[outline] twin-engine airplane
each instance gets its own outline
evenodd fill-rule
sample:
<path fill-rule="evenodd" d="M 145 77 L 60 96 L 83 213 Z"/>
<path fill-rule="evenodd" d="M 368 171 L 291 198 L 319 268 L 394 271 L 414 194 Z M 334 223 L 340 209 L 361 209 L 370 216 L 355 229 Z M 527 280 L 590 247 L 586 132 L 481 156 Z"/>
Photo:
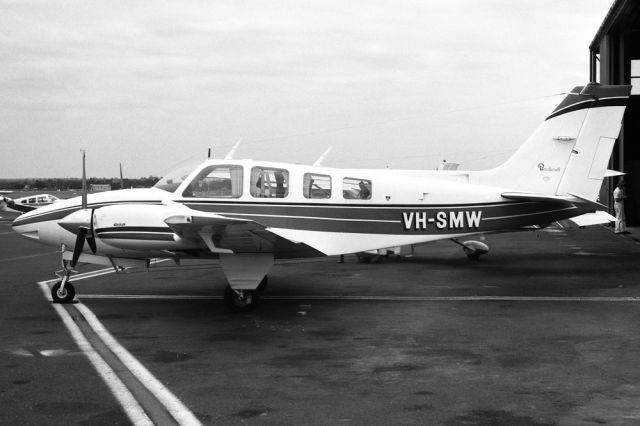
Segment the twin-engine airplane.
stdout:
<path fill-rule="evenodd" d="M 0 211 L 11 210 L 22 213 L 31 211 L 43 206 L 51 204 L 59 200 L 59 198 L 49 194 L 37 194 L 14 199 L 10 198 L 6 196 L 0 195 Z M 10 194 L 13 191 L 2 191 Z"/>
<path fill-rule="evenodd" d="M 610 220 L 611 216 L 598 210 L 607 208 L 596 201 L 604 177 L 609 174 L 607 164 L 617 137 L 630 92 L 630 86 L 605 86 L 592 83 L 572 90 L 523 145 L 502 166 L 486 171 L 451 171 L 342 169 L 247 160 L 208 160 L 191 170 L 182 170 L 165 177 L 152 188 L 123 190 L 92 194 L 83 202 L 80 197 L 55 203 L 22 215 L 13 221 L 13 229 L 26 237 L 45 244 L 63 247 L 63 269 L 60 280 L 52 289 L 53 301 L 64 303 L 72 301 L 76 293 L 69 279 L 77 262 L 111 265 L 115 268 L 147 266 L 151 258 L 170 258 L 178 262 L 184 258 L 218 258 L 229 284 L 225 291 L 225 302 L 234 311 L 250 310 L 256 306 L 268 272 L 275 259 L 337 255 L 449 239 L 461 244 L 471 258 L 489 251 L 486 245 L 477 241 L 458 242 L 459 238 L 479 234 L 544 227 L 555 221 L 570 218 L 580 224 L 592 224 Z"/>

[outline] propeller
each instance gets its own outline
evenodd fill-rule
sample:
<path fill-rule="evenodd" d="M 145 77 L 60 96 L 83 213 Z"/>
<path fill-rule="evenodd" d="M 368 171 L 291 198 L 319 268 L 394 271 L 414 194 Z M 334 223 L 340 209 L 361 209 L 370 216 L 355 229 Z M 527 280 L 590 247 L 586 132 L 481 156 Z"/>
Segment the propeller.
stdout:
<path fill-rule="evenodd" d="M 71 265 L 73 267 L 75 266 L 83 250 L 85 241 L 86 241 L 93 254 L 95 254 L 97 250 L 94 226 L 94 213 L 95 209 L 82 209 L 74 212 L 59 221 L 58 225 L 70 232 L 76 234 L 76 238 Z"/>
<path fill-rule="evenodd" d="M 85 152 L 83 149 L 82 154 L 82 208 L 70 214 L 57 223 L 65 229 L 76 234 L 76 239 L 70 266 L 75 267 L 83 251 L 85 240 L 94 255 L 97 251 L 94 228 L 94 209 L 88 209 L 87 204 L 87 190 L 86 179 Z"/>

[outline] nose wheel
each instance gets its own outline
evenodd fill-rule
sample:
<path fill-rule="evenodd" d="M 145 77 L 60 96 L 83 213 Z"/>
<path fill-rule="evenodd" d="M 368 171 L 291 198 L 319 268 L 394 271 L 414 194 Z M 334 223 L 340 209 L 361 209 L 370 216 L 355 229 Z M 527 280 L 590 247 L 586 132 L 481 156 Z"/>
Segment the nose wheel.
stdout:
<path fill-rule="evenodd" d="M 75 290 L 72 284 L 68 281 L 63 285 L 63 280 L 57 282 L 51 289 L 51 296 L 55 304 L 56 303 L 68 303 L 72 302 L 75 296 Z"/>

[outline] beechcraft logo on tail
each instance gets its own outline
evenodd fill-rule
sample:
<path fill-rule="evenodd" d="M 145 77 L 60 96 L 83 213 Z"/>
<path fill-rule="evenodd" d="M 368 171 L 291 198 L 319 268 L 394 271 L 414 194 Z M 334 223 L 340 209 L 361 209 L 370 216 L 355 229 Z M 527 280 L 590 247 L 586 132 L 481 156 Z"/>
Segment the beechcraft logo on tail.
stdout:
<path fill-rule="evenodd" d="M 479 229 L 482 211 L 439 211 L 432 215 L 428 215 L 427 212 L 402 212 L 402 218 L 405 231 L 416 230 L 416 231 L 425 230 L 434 227 L 439 230 Z"/>
<path fill-rule="evenodd" d="M 538 165 L 538 169 L 541 171 L 545 171 L 558 172 L 561 170 L 560 167 L 551 167 L 547 166 L 543 163 L 539 163 Z"/>

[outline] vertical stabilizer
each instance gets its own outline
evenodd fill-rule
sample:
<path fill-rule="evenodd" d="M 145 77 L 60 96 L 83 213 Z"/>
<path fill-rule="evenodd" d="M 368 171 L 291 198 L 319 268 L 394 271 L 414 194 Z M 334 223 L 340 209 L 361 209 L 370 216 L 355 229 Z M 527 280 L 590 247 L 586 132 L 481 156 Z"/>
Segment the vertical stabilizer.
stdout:
<path fill-rule="evenodd" d="M 587 86 L 574 88 L 517 151 L 502 165 L 477 175 L 479 183 L 491 184 L 509 188 L 515 191 L 555 195 L 575 194 L 594 201 L 598 194 L 615 141 L 619 134 L 624 113 L 630 93 L 630 86 L 605 86 L 590 82 Z"/>

